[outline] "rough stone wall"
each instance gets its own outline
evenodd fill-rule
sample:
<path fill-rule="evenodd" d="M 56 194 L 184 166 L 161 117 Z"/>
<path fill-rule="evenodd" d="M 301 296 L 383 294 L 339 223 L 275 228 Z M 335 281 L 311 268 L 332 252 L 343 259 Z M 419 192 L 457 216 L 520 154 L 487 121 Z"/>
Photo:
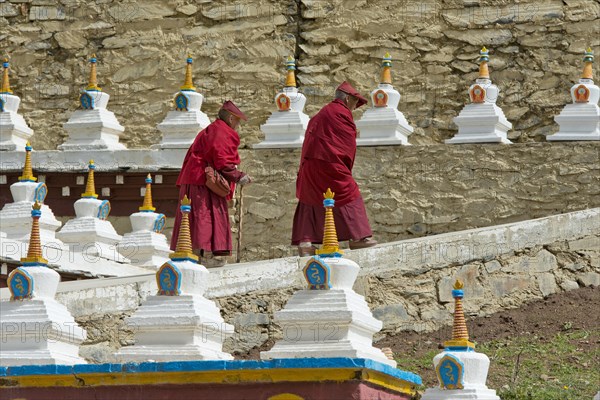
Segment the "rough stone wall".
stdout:
<path fill-rule="evenodd" d="M 600 234 L 567 241 L 560 241 L 538 246 L 526 247 L 510 253 L 494 256 L 487 256 L 464 263 L 437 268 L 432 266 L 420 268 L 418 273 L 410 269 L 402 271 L 398 269 L 360 276 L 353 287 L 358 293 L 364 295 L 375 317 L 383 321 L 383 329 L 374 340 L 379 340 L 386 335 L 404 331 L 429 332 L 451 324 L 454 304 L 451 296 L 452 286 L 458 277 L 465 283 L 465 297 L 463 304 L 467 316 L 483 316 L 509 308 L 514 308 L 532 300 L 542 298 L 551 294 L 575 289 L 581 286 L 600 285 Z M 292 294 L 302 287 L 289 287 L 284 289 L 255 291 L 215 299 L 226 322 L 234 324 L 236 328 L 234 336 L 226 340 L 224 350 L 230 352 L 245 353 L 255 347 L 268 346 L 284 334 L 280 326 L 273 321 L 273 313 L 283 308 Z M 81 354 L 91 362 L 111 362 L 113 354 L 120 346 L 133 344 L 133 329 L 124 329 L 123 319 L 134 311 L 130 311 L 113 314 L 99 313 L 77 317 L 76 321 L 88 331 L 88 338 L 81 348 Z"/>
<path fill-rule="evenodd" d="M 360 186 L 375 238 L 382 242 L 389 242 L 403 239 L 526 220 L 600 206 L 600 144 L 531 143 L 510 145 L 487 145 L 387 147 L 359 148 L 353 174 Z M 296 205 L 295 182 L 299 154 L 297 150 L 243 151 L 242 169 L 248 172 L 257 182 L 244 189 L 243 258 L 249 260 L 276 258 L 290 255 L 291 228 Z"/>
<path fill-rule="evenodd" d="M 195 86 L 207 97 L 203 108 L 212 118 L 223 99 L 233 98 L 251 118 L 241 130 L 244 144 L 259 142 L 261 135 L 259 128 L 274 108 L 272 99 L 284 80 L 284 57 L 292 53 L 298 60 L 298 83 L 308 98 L 306 111 L 311 116 L 330 99 L 335 85 L 348 78 L 366 95 L 378 84 L 380 59 L 389 50 L 394 58 L 393 74 L 395 85 L 403 96 L 399 106 L 416 130 L 410 142 L 424 144 L 438 143 L 456 132 L 452 120 L 467 101 L 467 89 L 476 76 L 478 50 L 485 44 L 491 49 L 490 74 L 502 91 L 498 102 L 515 128 L 508 135 L 516 141 L 539 141 L 558 129 L 552 118 L 570 100 L 568 90 L 580 75 L 582 54 L 587 45 L 600 52 L 600 6 L 597 1 L 583 0 L 466 1 L 448 0 L 403 1 L 377 0 L 297 0 L 269 1 L 145 0 L 137 2 L 124 0 L 8 0 L 0 3 L 0 46 L 12 59 L 12 85 L 16 94 L 22 97 L 22 112 L 35 133 L 32 143 L 36 149 L 53 149 L 65 139 L 62 126 L 77 107 L 78 92 L 87 83 L 89 54 L 97 53 L 99 84 L 111 97 L 110 106 L 126 129 L 123 141 L 131 148 L 146 147 L 161 140 L 156 126 L 170 109 L 171 98 L 183 81 L 185 57 L 189 51 L 194 55 Z"/>

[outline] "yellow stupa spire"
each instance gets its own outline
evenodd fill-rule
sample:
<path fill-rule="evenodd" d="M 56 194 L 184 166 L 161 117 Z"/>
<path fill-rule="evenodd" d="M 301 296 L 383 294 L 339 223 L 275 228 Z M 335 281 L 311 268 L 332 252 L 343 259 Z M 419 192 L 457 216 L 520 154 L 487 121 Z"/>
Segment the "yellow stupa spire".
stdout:
<path fill-rule="evenodd" d="M 33 176 L 31 161 L 31 155 L 32 147 L 31 147 L 29 142 L 27 142 L 26 144 L 25 151 L 26 149 L 25 162 L 22 174 L 18 179 L 21 182 L 27 181 L 32 182 L 36 182 L 37 178 Z"/>
<path fill-rule="evenodd" d="M 97 80 L 97 74 L 96 65 L 97 61 L 96 56 L 94 53 L 90 59 L 90 63 L 91 65 L 88 85 L 85 90 L 92 91 L 101 91 L 101 89 L 98 85 Z"/>
<path fill-rule="evenodd" d="M 36 201 L 32 206 L 32 225 L 27 256 L 20 259 L 24 266 L 34 266 L 47 265 L 48 261 L 42 257 L 42 252 L 39 227 L 39 219 L 41 216 L 41 203 Z"/>
<path fill-rule="evenodd" d="M 295 87 L 297 86 L 295 78 L 295 73 L 294 71 L 296 70 L 295 59 L 290 55 L 287 60 L 286 63 L 287 74 L 286 76 L 285 87 Z"/>
<path fill-rule="evenodd" d="M 10 87 L 9 76 L 9 66 L 10 66 L 9 62 L 7 58 L 5 58 L 3 64 L 3 69 L 4 67 L 1 85 L 0 89 L 0 93 L 5 94 L 11 94 L 13 93 Z"/>
<path fill-rule="evenodd" d="M 485 46 L 481 49 L 480 53 L 479 62 L 480 63 L 479 70 L 479 78 L 482 79 L 489 79 L 490 76 L 489 73 L 488 63 L 489 59 L 489 51 Z"/>
<path fill-rule="evenodd" d="M 193 84 L 193 71 L 192 69 L 193 59 L 190 53 L 186 61 L 187 63 L 186 68 L 185 79 L 184 83 L 180 88 L 180 90 L 189 91 L 196 91 L 196 89 Z"/>
<path fill-rule="evenodd" d="M 153 212 L 157 209 L 153 206 L 152 200 L 151 187 L 152 181 L 151 174 L 148 174 L 145 180 L 146 184 L 146 188 L 144 196 L 143 204 L 140 208 L 139 206 L 139 211 L 148 212 Z"/>
<path fill-rule="evenodd" d="M 325 220 L 324 229 L 323 244 L 321 249 L 314 252 L 318 255 L 341 255 L 343 252 L 339 249 L 339 245 L 335 225 L 333 213 L 334 201 L 334 194 L 329 187 L 326 193 L 324 193 Z"/>
<path fill-rule="evenodd" d="M 593 73 L 592 66 L 594 57 L 593 54 L 591 47 L 590 48 L 589 46 L 584 55 L 584 67 L 583 72 L 581 78 L 584 79 L 593 79 Z"/>
<path fill-rule="evenodd" d="M 189 217 L 188 215 L 191 211 L 191 203 L 186 194 L 181 201 L 181 207 L 182 217 L 175 251 L 169 255 L 170 259 L 175 260 L 185 260 L 198 261 L 198 257 L 193 252 L 189 222 Z"/>
<path fill-rule="evenodd" d="M 445 348 L 473 348 L 475 347 L 474 343 L 470 342 L 468 332 L 461 300 L 464 296 L 463 287 L 463 283 L 457 279 L 454 285 L 454 289 L 451 293 L 455 300 L 455 306 L 453 326 L 452 339 L 444 343 Z"/>
<path fill-rule="evenodd" d="M 391 71 L 391 60 L 392 60 L 391 56 L 389 52 L 386 52 L 383 59 L 382 64 L 383 67 L 381 75 L 381 79 L 380 83 L 385 84 L 392 84 Z"/>
<path fill-rule="evenodd" d="M 88 171 L 88 178 L 87 180 L 85 192 L 80 196 L 83 198 L 97 198 L 98 196 L 95 191 L 94 171 L 96 167 L 93 160 L 89 160 Z"/>

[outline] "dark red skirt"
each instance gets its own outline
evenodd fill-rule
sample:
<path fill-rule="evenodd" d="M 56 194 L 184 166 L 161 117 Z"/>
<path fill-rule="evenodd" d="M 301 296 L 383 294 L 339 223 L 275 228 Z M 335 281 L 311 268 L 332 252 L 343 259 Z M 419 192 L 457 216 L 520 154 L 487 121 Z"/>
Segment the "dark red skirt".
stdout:
<path fill-rule="evenodd" d="M 350 239 L 357 240 L 372 236 L 372 232 L 369 223 L 366 211 L 362 197 L 359 197 L 342 206 L 333 208 L 334 219 L 338 238 L 338 241 L 346 241 Z M 322 243 L 324 231 L 325 210 L 323 206 L 318 207 L 309 205 L 299 202 L 296 209 L 293 222 L 292 235 L 292 245 L 297 245 L 302 242 Z"/>
<path fill-rule="evenodd" d="M 216 255 L 231 255 L 232 246 L 232 242 L 227 200 L 215 194 L 203 185 L 187 185 L 185 184 L 180 187 L 179 197 L 181 200 L 186 193 L 191 202 L 191 211 L 189 216 L 192 244 L 193 250 L 202 250 L 211 252 Z M 181 211 L 178 207 L 173 230 L 173 235 L 171 241 L 171 249 L 175 250 L 177 242 L 181 220 Z"/>

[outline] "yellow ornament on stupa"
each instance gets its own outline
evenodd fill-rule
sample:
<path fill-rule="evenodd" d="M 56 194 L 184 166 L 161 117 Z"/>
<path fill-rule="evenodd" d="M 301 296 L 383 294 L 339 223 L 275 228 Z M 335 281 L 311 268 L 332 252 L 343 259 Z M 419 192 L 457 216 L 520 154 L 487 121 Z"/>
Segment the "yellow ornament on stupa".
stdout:
<path fill-rule="evenodd" d="M 9 58 L 5 58 L 3 64 L 3 74 L 0 89 L 0 94 L 11 94 L 13 93 L 10 87 L 9 76 L 9 67 L 10 65 L 8 59 Z"/>
<path fill-rule="evenodd" d="M 321 249 L 315 251 L 316 254 L 322 256 L 333 256 L 338 257 L 342 255 L 343 251 L 339 249 L 339 244 L 336 231 L 333 213 L 333 208 L 335 203 L 334 198 L 335 195 L 329 187 L 324 195 L 325 218 L 323 242 Z"/>
<path fill-rule="evenodd" d="M 488 79 L 490 78 L 488 65 L 489 59 L 489 51 L 485 46 L 481 49 L 480 53 L 479 62 L 480 63 L 479 68 L 479 78 L 482 79 Z"/>
<path fill-rule="evenodd" d="M 150 174 L 148 174 L 145 180 L 146 184 L 146 187 L 144 195 L 143 204 L 140 208 L 139 206 L 139 211 L 146 212 L 153 212 L 157 209 L 153 206 L 152 200 L 152 196 L 151 189 L 152 179 Z"/>
<path fill-rule="evenodd" d="M 176 261 L 190 260 L 191 261 L 198 262 L 198 257 L 193 252 L 189 222 L 189 214 L 191 211 L 191 201 L 185 194 L 184 197 L 181 201 L 181 205 L 180 207 L 182 214 L 181 222 L 175 251 L 169 255 L 169 259 Z"/>
<path fill-rule="evenodd" d="M 584 67 L 581 78 L 584 79 L 593 79 L 593 71 L 592 67 L 594 58 L 592 48 L 590 47 L 589 46 L 584 55 L 583 62 L 584 60 Z"/>
<path fill-rule="evenodd" d="M 20 259 L 24 267 L 25 266 L 47 266 L 48 262 L 42 255 L 41 241 L 40 236 L 39 219 L 41 216 L 41 204 L 37 200 L 32 206 L 32 225 L 27 256 Z"/>
<path fill-rule="evenodd" d="M 94 171 L 96 167 L 93 160 L 90 160 L 88 166 L 88 177 L 87 179 L 85 192 L 80 196 L 83 198 L 97 198 L 98 196 L 95 191 Z"/>
<path fill-rule="evenodd" d="M 180 90 L 185 91 L 196 91 L 196 89 L 193 84 L 193 72 L 192 68 L 193 60 L 191 54 L 189 54 L 187 60 L 184 84 L 180 87 Z"/>
<path fill-rule="evenodd" d="M 86 87 L 86 91 L 101 91 L 102 89 L 98 86 L 97 77 L 97 72 L 96 67 L 97 59 L 95 54 L 93 54 L 89 61 L 90 61 L 90 72 L 88 86 Z"/>
<path fill-rule="evenodd" d="M 447 350 L 457 350 L 474 349 L 475 345 L 469 341 L 469 336 L 461 300 L 464 296 L 463 288 L 463 284 L 460 280 L 456 280 L 452 294 L 455 301 L 454 319 L 453 324 L 452 339 L 444 342 L 444 345 Z"/>
<path fill-rule="evenodd" d="M 392 60 L 391 56 L 389 52 L 386 52 L 386 53 L 383 58 L 382 65 L 381 82 L 379 83 L 386 84 L 392 84 L 391 71 L 391 60 Z"/>
<path fill-rule="evenodd" d="M 294 71 L 296 70 L 295 59 L 290 55 L 287 60 L 286 63 L 287 74 L 286 76 L 285 87 L 295 87 L 297 86 L 295 78 L 295 73 Z"/>
<path fill-rule="evenodd" d="M 25 148 L 26 152 L 25 161 L 23 169 L 22 176 L 18 177 L 19 182 L 34 182 L 38 179 L 33 176 L 31 160 L 31 155 L 32 147 L 28 141 Z"/>

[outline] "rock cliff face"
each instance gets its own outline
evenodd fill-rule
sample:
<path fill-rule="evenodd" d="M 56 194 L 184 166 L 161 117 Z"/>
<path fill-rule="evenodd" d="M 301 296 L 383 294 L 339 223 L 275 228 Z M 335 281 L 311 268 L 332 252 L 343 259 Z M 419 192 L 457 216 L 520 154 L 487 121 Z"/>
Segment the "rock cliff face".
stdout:
<path fill-rule="evenodd" d="M 308 99 L 306 111 L 311 116 L 330 99 L 336 85 L 347 78 L 366 94 L 378 83 L 380 59 L 389 50 L 394 58 L 393 69 L 394 84 L 403 96 L 399 106 L 416 130 L 410 141 L 415 144 L 434 144 L 452 136 L 456 128 L 451 120 L 468 100 L 467 88 L 476 76 L 478 50 L 484 45 L 491 49 L 490 74 L 501 90 L 499 103 L 514 126 L 508 137 L 518 142 L 539 141 L 558 130 L 552 118 L 569 99 L 568 89 L 580 75 L 582 54 L 587 45 L 600 52 L 600 3 L 586 0 L 527 0 L 516 3 L 508 1 L 435 0 L 413 1 L 370 0 L 330 1 L 296 0 L 272 1 L 256 0 L 236 1 L 146 0 L 132 3 L 124 0 L 10 0 L 0 3 L 1 48 L 12 57 L 12 88 L 22 99 L 22 112 L 35 133 L 32 143 L 36 149 L 53 149 L 65 139 L 62 125 L 77 108 L 78 91 L 85 86 L 88 73 L 87 57 L 97 53 L 99 85 L 112 96 L 109 105 L 126 129 L 123 141 L 131 148 L 142 148 L 161 141 L 156 126 L 171 107 L 171 98 L 183 81 L 186 53 L 194 55 L 195 86 L 207 97 L 203 109 L 213 118 L 222 100 L 234 99 L 251 118 L 241 131 L 244 144 L 261 141 L 260 126 L 274 109 L 272 98 L 284 80 L 284 57 L 292 53 L 298 60 L 298 83 Z"/>

